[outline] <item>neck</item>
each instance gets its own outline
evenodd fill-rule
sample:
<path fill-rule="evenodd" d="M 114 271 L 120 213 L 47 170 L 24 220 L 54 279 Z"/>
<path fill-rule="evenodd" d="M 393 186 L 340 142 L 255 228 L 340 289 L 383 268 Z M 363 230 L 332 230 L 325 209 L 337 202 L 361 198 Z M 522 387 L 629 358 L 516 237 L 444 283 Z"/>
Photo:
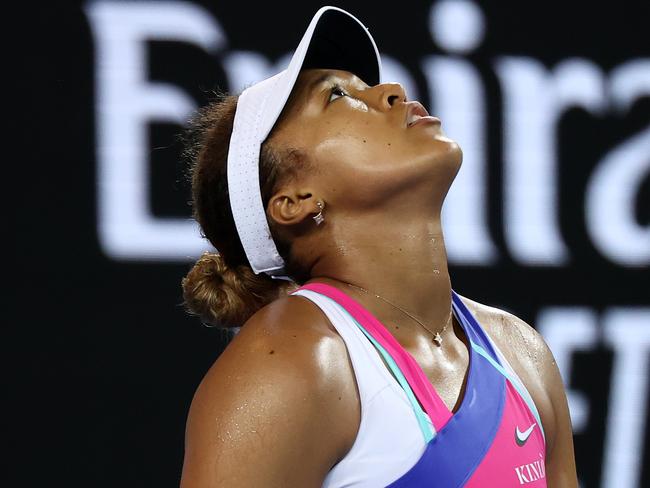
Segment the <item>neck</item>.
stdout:
<path fill-rule="evenodd" d="M 324 282 L 340 289 L 354 298 L 375 315 L 386 325 L 397 326 L 390 331 L 399 336 L 406 342 L 418 341 L 422 336 L 431 339 L 431 333 L 439 332 L 448 323 L 451 313 L 451 286 L 441 225 L 439 219 L 433 222 L 397 224 L 386 230 L 385 220 L 378 226 L 368 225 L 369 232 L 332 232 L 335 237 L 325 253 L 318 258 L 311 268 L 311 279 L 306 282 Z M 375 297 L 376 293 L 416 317 L 432 332 L 425 331 L 418 323 L 396 308 Z M 442 334 L 443 338 L 454 332 L 450 323 Z M 369 294 L 345 284 L 349 283 L 367 289 Z"/>

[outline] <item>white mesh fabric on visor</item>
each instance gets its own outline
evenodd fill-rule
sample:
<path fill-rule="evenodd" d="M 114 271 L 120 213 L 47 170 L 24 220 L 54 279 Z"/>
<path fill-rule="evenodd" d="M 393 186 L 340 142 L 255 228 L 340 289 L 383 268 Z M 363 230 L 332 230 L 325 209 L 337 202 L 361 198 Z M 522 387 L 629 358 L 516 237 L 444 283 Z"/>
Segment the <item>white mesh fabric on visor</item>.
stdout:
<path fill-rule="evenodd" d="M 285 263 L 279 254 L 271 234 L 261 196 L 259 177 L 259 157 L 261 145 L 268 135 L 285 105 L 305 60 L 308 50 L 312 47 L 316 48 L 311 61 L 320 67 L 332 68 L 335 63 L 338 68 L 361 72 L 372 83 L 379 83 L 381 76 L 381 62 L 379 52 L 373 38 L 363 24 L 349 13 L 336 7 L 327 6 L 321 8 L 314 16 L 294 53 L 287 69 L 244 90 L 238 100 L 228 154 L 227 171 L 228 187 L 231 209 L 239 237 L 250 264 L 255 273 L 265 272 L 273 278 L 291 280 L 286 274 Z M 327 55 L 332 51 L 332 61 Z"/>

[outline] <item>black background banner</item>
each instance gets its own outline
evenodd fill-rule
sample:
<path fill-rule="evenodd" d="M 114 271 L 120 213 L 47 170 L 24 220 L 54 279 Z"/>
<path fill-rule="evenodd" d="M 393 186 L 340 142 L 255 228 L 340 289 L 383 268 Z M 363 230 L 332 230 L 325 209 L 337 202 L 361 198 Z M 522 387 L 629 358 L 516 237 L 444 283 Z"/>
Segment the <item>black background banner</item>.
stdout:
<path fill-rule="evenodd" d="M 4 419 L 11 428 L 19 485 L 177 486 L 183 457 L 184 420 L 196 385 L 229 341 L 227 333 L 203 326 L 183 311 L 179 282 L 203 247 L 190 221 L 189 194 L 176 136 L 182 127 L 170 117 L 142 117 L 143 124 L 130 125 L 155 89 L 167 87 L 153 111 L 181 114 L 184 107 L 204 104 L 215 87 L 237 90 L 254 75 L 277 68 L 297 44 L 311 16 L 322 5 L 314 2 L 75 2 L 34 4 L 22 12 L 20 33 L 8 48 L 18 53 L 18 134 L 7 141 L 8 190 L 14 202 L 12 240 L 17 257 L 10 256 L 7 381 L 16 411 Z M 443 219 L 453 289 L 467 297 L 512 312 L 544 333 L 560 365 L 571 401 L 576 455 L 581 486 L 649 486 L 648 411 L 650 337 L 650 55 L 648 2 L 638 1 L 599 4 L 579 2 L 466 2 L 454 2 L 337 2 L 367 25 L 396 77 L 441 119 L 446 133 L 464 148 L 463 172 L 482 171 L 482 179 L 465 182 L 472 193 L 480 190 L 482 218 L 459 226 L 461 194 L 449 195 Z M 177 11 L 178 32 L 161 35 L 156 19 Z M 545 178 L 526 195 L 517 184 L 532 182 L 516 168 L 527 168 Z M 143 38 L 121 44 L 136 23 Z M 448 81 L 465 72 L 458 87 Z M 139 198 L 143 213 L 130 205 Z M 432 34 L 431 25 L 448 28 Z"/>

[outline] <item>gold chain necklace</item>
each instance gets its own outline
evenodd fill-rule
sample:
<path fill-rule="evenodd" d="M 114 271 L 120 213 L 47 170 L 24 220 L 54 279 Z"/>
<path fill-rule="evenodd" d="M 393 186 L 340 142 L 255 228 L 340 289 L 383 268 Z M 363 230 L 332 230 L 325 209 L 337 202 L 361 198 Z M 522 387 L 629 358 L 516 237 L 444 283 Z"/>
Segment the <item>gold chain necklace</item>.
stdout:
<path fill-rule="evenodd" d="M 373 294 L 378 298 L 382 300 L 401 311 L 417 322 L 419 324 L 426 330 L 433 335 L 432 341 L 436 343 L 439 348 L 442 344 L 442 338 L 441 333 L 444 333 L 452 318 L 452 312 L 450 312 L 449 320 L 447 322 L 441 330 L 435 333 L 434 333 L 429 329 L 419 320 L 407 311 L 395 304 L 375 293 L 372 293 Z M 371 292 L 359 286 L 343 281 L 345 283 L 350 286 L 357 288 L 363 291 L 368 294 Z"/>

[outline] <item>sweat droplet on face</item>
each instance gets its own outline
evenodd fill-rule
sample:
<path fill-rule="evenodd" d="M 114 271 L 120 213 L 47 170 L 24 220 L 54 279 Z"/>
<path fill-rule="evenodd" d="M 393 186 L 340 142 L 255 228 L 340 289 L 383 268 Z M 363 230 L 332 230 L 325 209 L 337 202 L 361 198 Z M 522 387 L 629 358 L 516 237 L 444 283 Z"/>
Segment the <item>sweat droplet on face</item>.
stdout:
<path fill-rule="evenodd" d="M 336 247 L 336 251 L 338 255 L 344 256 L 348 255 L 348 251 L 347 247 L 343 245 L 340 245 Z"/>

